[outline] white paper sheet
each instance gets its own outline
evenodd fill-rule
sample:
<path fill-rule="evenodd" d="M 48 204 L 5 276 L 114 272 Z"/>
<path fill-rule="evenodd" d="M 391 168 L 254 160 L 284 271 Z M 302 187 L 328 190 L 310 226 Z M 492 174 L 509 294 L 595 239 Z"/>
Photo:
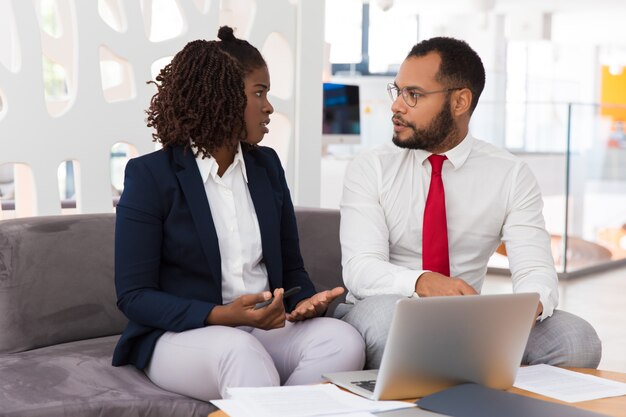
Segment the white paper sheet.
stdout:
<path fill-rule="evenodd" d="M 228 400 L 211 401 L 218 407 L 226 412 L 231 417 L 303 417 L 322 416 L 329 417 L 335 415 L 355 417 L 365 416 L 372 412 L 414 407 L 416 404 L 397 401 L 372 401 L 341 390 L 332 384 L 322 384 L 318 385 L 250 388 L 231 388 L 227 390 Z"/>
<path fill-rule="evenodd" d="M 616 396 L 626 395 L 626 384 L 623 383 L 547 365 L 532 365 L 534 366 L 520 367 L 514 385 L 515 387 L 566 402 L 576 402 Z"/>
<path fill-rule="evenodd" d="M 225 412 L 230 417 L 256 417 L 256 414 L 252 410 L 248 410 L 244 407 L 241 407 L 242 403 L 236 400 L 227 400 L 216 400 L 210 401 L 221 410 Z M 377 417 L 373 414 L 368 412 L 355 412 L 357 413 L 341 414 L 336 414 L 326 415 L 323 417 Z"/>

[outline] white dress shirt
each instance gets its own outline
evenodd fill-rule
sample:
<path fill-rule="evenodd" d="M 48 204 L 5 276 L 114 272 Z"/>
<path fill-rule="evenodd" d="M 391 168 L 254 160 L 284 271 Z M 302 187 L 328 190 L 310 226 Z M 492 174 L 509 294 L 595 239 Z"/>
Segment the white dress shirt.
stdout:
<path fill-rule="evenodd" d="M 222 287 L 222 296 L 224 304 L 231 302 L 238 297 L 245 294 L 258 293 L 269 289 L 269 284 L 266 267 L 262 262 L 263 257 L 260 231 L 257 217 L 247 184 L 247 176 L 245 164 L 242 153 L 240 144 L 233 162 L 227 169 L 221 177 L 217 174 L 219 167 L 214 158 L 204 158 L 198 156 L 196 160 L 204 185 L 218 239 L 221 261 Z"/>
<path fill-rule="evenodd" d="M 488 260 L 501 241 L 505 242 L 511 270 L 514 292 L 538 292 L 543 306 L 542 320 L 550 316 L 558 302 L 557 276 L 550 250 L 550 237 L 546 230 L 542 213 L 543 201 L 535 178 L 526 164 L 509 153 L 468 135 L 459 145 L 447 152 L 442 171 L 445 194 L 451 275 L 462 279 L 480 292 L 486 273 Z M 344 282 L 349 291 L 347 299 L 350 303 L 372 295 L 393 294 L 413 296 L 417 279 L 422 273 L 422 227 L 425 203 L 429 188 L 431 167 L 427 159 L 430 153 L 426 151 L 402 149 L 390 143 L 358 155 L 350 164 L 346 172 L 341 207 L 341 227 L 340 231 Z"/>

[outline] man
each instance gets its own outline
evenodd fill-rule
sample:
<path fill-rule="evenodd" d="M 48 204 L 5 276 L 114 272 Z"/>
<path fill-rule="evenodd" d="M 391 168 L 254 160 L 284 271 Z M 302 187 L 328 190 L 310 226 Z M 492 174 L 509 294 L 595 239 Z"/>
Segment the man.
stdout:
<path fill-rule="evenodd" d="M 347 303 L 339 306 L 336 315 L 356 327 L 367 341 L 367 368 L 379 367 L 395 303 L 397 298 L 477 294 L 481 290 L 490 257 L 501 242 L 505 242 L 515 292 L 537 292 L 540 296 L 536 323 L 531 333 L 523 359 L 524 364 L 547 364 L 597 368 L 601 355 L 601 343 L 592 326 L 582 319 L 564 311 L 554 310 L 558 302 L 557 276 L 551 255 L 549 235 L 546 231 L 542 214 L 543 202 L 537 182 L 526 164 L 507 152 L 472 137 L 469 131 L 469 120 L 485 84 L 485 72 L 481 59 L 464 41 L 439 36 L 416 44 L 401 66 L 394 82 L 387 87 L 392 100 L 393 142 L 359 155 L 350 165 L 346 173 L 341 208 L 341 239 L 344 282 L 349 291 Z"/>

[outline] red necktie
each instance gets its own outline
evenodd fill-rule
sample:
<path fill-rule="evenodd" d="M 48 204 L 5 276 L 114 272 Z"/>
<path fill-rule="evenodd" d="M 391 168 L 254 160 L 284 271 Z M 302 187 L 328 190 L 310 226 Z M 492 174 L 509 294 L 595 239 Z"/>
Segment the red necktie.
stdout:
<path fill-rule="evenodd" d="M 443 155 L 437 155 L 433 154 L 428 158 L 432 168 L 430 185 L 425 207 L 423 223 L 422 250 L 422 265 L 423 269 L 428 270 L 450 276 L 448 245 L 447 226 L 444 188 L 441 174 L 443 162 L 447 157 Z"/>

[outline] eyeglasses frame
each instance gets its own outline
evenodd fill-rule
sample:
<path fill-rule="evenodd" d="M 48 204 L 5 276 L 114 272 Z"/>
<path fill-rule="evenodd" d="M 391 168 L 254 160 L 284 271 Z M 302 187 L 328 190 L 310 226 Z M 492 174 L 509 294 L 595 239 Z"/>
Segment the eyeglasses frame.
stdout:
<path fill-rule="evenodd" d="M 398 96 L 402 96 L 403 100 L 408 107 L 414 108 L 417 104 L 420 98 L 423 96 L 439 93 L 447 93 L 452 91 L 464 89 L 466 87 L 455 87 L 432 91 L 414 91 L 413 94 L 416 94 L 415 102 L 412 106 L 407 100 L 406 96 L 407 97 L 411 89 L 415 90 L 417 87 L 410 86 L 399 88 L 393 83 L 388 83 L 387 88 L 388 94 L 393 103 L 394 103 Z M 392 90 L 397 90 L 397 95 L 395 100 L 393 96 Z"/>

